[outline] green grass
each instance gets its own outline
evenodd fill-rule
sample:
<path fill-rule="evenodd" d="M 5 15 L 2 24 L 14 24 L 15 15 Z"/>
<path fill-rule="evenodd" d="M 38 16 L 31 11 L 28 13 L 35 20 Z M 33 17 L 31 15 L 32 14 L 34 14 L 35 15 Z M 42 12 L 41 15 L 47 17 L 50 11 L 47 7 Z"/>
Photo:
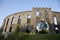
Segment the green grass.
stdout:
<path fill-rule="evenodd" d="M 5 39 L 4 38 L 0 36 L 0 40 L 56 40 L 60 40 L 60 34 L 38 34 L 32 35 L 20 33 L 21 34 L 12 34 L 14 35 L 10 34 L 12 35 L 7 38 Z"/>

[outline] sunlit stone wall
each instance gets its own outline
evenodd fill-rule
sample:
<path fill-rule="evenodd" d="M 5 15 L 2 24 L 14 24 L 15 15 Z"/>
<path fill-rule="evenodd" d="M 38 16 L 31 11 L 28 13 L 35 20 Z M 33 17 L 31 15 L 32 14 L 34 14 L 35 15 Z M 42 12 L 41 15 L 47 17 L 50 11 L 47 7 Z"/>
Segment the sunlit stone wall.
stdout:
<path fill-rule="evenodd" d="M 54 21 L 53 19 L 55 15 L 57 17 L 57 23 L 59 24 L 60 23 L 60 18 L 59 17 L 60 17 L 60 12 L 54 12 L 51 10 L 51 8 L 41 8 L 39 7 L 39 8 L 35 8 L 33 7 L 31 11 L 23 11 L 23 12 L 19 12 L 12 14 L 4 18 L 4 20 L 2 26 L 3 27 L 3 34 L 5 34 L 6 32 L 11 32 L 11 31 L 14 31 L 16 28 L 18 23 L 18 19 L 20 15 L 20 27 L 26 26 L 25 25 L 28 25 L 28 24 L 31 25 L 34 28 L 34 31 L 35 31 L 37 23 L 41 21 L 44 21 L 49 24 L 49 30 L 52 34 L 55 29 L 54 28 L 56 28 L 54 27 Z M 27 20 L 28 15 L 31 15 L 31 18 L 30 18 L 30 23 L 27 22 L 28 20 Z M 37 11 L 39 11 L 37 12 Z M 38 13 L 36 14 L 36 13 Z M 36 16 L 36 15 L 38 15 Z M 39 16 L 39 17 L 38 17 Z M 60 30 L 60 29 L 59 30 Z"/>

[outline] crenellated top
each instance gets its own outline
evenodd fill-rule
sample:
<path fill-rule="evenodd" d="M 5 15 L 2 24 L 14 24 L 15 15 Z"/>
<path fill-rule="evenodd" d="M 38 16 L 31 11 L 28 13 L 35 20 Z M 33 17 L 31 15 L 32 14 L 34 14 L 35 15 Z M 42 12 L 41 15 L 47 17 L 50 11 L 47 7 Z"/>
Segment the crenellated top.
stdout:
<path fill-rule="evenodd" d="M 45 7 L 47 8 L 41 7 L 34 7 L 36 8 L 33 7 L 32 9 L 47 9 L 51 10 L 51 8 Z"/>

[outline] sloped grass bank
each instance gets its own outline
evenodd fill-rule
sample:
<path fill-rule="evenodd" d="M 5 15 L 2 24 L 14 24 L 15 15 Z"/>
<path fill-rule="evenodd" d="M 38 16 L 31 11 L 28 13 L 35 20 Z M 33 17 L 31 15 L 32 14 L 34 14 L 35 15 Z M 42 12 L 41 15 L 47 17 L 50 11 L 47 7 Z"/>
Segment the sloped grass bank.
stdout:
<path fill-rule="evenodd" d="M 8 38 L 4 39 L 3 37 L 0 37 L 0 40 L 60 40 L 60 34 L 35 34 L 33 35 L 20 33 L 21 34 L 12 34 L 14 35 L 11 34 Z"/>

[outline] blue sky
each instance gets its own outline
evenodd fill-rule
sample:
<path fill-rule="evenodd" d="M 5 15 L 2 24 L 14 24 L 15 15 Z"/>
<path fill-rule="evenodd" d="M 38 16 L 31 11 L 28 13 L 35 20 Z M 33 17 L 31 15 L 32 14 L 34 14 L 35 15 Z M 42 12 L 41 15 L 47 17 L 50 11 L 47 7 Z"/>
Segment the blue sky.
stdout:
<path fill-rule="evenodd" d="M 32 7 L 44 7 L 44 8 L 48 7 L 49 8 L 50 6 L 53 11 L 57 11 L 60 12 L 60 0 L 0 0 L 0 27 L 2 24 L 3 20 L 5 17 L 14 13 L 23 11 L 32 10 Z"/>

